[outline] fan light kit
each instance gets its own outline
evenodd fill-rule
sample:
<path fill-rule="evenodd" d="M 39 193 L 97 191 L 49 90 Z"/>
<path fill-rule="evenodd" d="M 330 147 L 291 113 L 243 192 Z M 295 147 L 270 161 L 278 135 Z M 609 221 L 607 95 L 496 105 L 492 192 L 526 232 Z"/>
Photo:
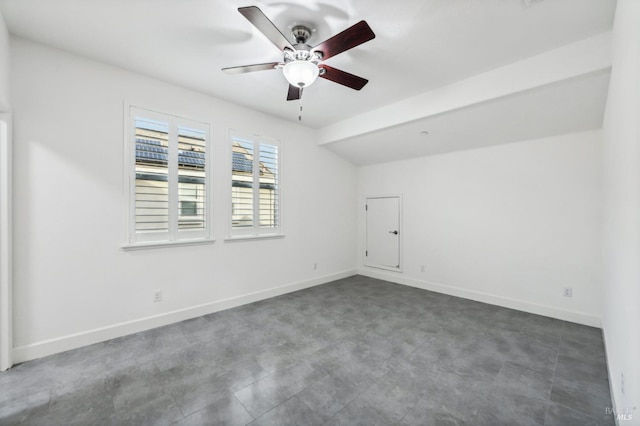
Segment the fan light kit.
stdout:
<path fill-rule="evenodd" d="M 283 69 L 283 73 L 289 84 L 302 88 L 309 86 L 316 80 L 319 74 L 319 69 L 317 65 L 307 60 L 295 60 L 285 64 Z"/>
<path fill-rule="evenodd" d="M 283 62 L 275 62 L 242 66 L 223 68 L 222 71 L 231 74 L 240 74 L 250 72 L 277 69 L 282 69 L 283 74 L 289 84 L 287 100 L 297 100 L 301 98 L 303 88 L 307 87 L 314 83 L 318 76 L 356 90 L 360 90 L 368 83 L 366 79 L 331 67 L 320 62 L 373 39 L 375 35 L 369 26 L 365 21 L 361 21 L 338 34 L 313 47 L 306 44 L 312 33 L 311 28 L 301 25 L 293 26 L 291 34 L 296 43 L 291 44 L 287 39 L 259 8 L 254 6 L 238 8 L 239 12 L 274 44 L 283 52 Z"/>
<path fill-rule="evenodd" d="M 295 86 L 301 89 L 314 83 L 321 72 L 317 65 L 322 58 L 321 53 L 317 52 L 311 53 L 309 46 L 305 44 L 311 34 L 311 30 L 307 27 L 299 25 L 292 28 L 292 36 L 296 39 L 295 50 L 291 51 L 285 48 L 284 53 L 285 64 L 283 67 L 283 73 L 290 85 Z"/>

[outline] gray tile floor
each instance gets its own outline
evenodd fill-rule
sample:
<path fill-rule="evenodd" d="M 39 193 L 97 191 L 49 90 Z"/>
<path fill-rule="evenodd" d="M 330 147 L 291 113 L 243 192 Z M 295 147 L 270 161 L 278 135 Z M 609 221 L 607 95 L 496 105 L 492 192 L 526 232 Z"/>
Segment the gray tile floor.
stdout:
<path fill-rule="evenodd" d="M 18 365 L 0 375 L 0 424 L 67 425 L 406 425 L 614 425 L 613 419 L 604 412 L 611 405 L 601 330 L 358 276 L 313 288 Z"/>

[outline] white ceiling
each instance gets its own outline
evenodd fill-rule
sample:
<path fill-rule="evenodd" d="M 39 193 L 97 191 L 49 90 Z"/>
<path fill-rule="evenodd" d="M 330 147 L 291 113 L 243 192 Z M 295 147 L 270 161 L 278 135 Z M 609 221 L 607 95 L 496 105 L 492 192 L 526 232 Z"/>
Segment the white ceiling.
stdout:
<path fill-rule="evenodd" d="M 359 92 L 322 79 L 306 89 L 302 99 L 304 111 L 302 124 L 319 130 L 385 106 L 610 30 L 615 8 L 615 0 L 547 0 L 526 8 L 524 0 L 324 0 L 320 1 L 238 0 L 0 0 L 0 10 L 12 34 L 167 81 L 292 121 L 298 122 L 298 101 L 286 102 L 287 83 L 279 70 L 233 75 L 224 74 L 220 68 L 281 60 L 281 53 L 237 11 L 237 7 L 256 5 L 288 36 L 290 26 L 299 23 L 311 24 L 316 30 L 308 44 L 314 45 L 363 19 L 367 21 L 377 36 L 374 40 L 327 60 L 328 65 L 366 78 L 371 81 Z M 392 152 L 384 143 L 389 134 L 383 132 L 374 138 L 361 157 L 356 152 L 367 142 L 358 138 L 329 145 L 356 163 L 367 163 Z M 510 109 L 503 102 L 494 106 L 489 102 L 434 120 L 455 129 L 458 118 L 477 122 L 498 118 Z M 606 77 L 593 78 L 586 102 L 599 104 L 584 109 L 591 122 L 580 127 L 593 127 L 602 122 L 603 94 Z M 544 108 L 543 102 L 564 101 L 555 95 L 529 96 L 517 101 L 520 108 Z M 441 149 L 407 148 L 405 157 L 432 153 Z M 523 131 L 496 135 L 496 139 L 527 138 Z M 543 120 L 536 124 L 523 125 L 523 129 L 547 126 Z M 549 122 L 547 130 L 562 127 Z M 396 132 L 410 123 L 392 127 Z M 572 96 L 576 93 L 565 90 L 562 96 Z M 468 129 L 471 134 L 479 134 L 479 130 Z M 380 146 L 376 155 L 374 146 Z"/>
<path fill-rule="evenodd" d="M 560 84 L 547 86 L 440 114 L 431 116 L 398 126 L 389 127 L 372 133 L 364 134 L 325 145 L 329 149 L 358 165 L 365 165 L 489 146 L 599 128 L 603 116 L 609 80 L 609 72 L 598 72 Z"/>

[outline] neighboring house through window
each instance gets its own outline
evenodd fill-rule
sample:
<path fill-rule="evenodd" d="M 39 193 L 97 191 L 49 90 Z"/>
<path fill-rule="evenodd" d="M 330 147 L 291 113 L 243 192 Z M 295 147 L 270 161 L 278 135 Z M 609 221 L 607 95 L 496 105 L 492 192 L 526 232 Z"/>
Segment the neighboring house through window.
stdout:
<path fill-rule="evenodd" d="M 130 130 L 128 152 L 130 160 L 129 175 L 130 211 L 129 243 L 170 242 L 189 240 L 208 239 L 210 235 L 208 196 L 210 174 L 208 168 L 209 126 L 203 123 L 130 106 L 129 125 Z"/>
<path fill-rule="evenodd" d="M 231 190 L 232 205 L 231 212 L 231 237 L 255 237 L 281 235 L 279 158 L 279 144 L 273 140 L 256 136 L 244 136 L 231 131 L 231 167 L 232 171 Z"/>

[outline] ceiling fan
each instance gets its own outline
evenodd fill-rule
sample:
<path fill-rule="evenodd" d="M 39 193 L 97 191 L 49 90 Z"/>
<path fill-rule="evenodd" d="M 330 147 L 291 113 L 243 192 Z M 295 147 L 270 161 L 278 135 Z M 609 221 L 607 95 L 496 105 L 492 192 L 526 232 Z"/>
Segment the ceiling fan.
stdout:
<path fill-rule="evenodd" d="M 254 6 L 237 8 L 239 12 L 283 52 L 283 61 L 224 68 L 221 70 L 230 74 L 240 74 L 250 72 L 277 69 L 282 69 L 285 77 L 289 83 L 289 88 L 287 96 L 287 101 L 300 99 L 303 88 L 309 86 L 319 77 L 329 80 L 356 90 L 360 90 L 367 84 L 368 80 L 321 63 L 323 61 L 375 38 L 375 34 L 364 20 L 356 24 L 313 47 L 306 44 L 311 35 L 311 29 L 303 25 L 293 26 L 291 34 L 295 41 L 292 45 L 273 23 L 258 7 Z"/>

